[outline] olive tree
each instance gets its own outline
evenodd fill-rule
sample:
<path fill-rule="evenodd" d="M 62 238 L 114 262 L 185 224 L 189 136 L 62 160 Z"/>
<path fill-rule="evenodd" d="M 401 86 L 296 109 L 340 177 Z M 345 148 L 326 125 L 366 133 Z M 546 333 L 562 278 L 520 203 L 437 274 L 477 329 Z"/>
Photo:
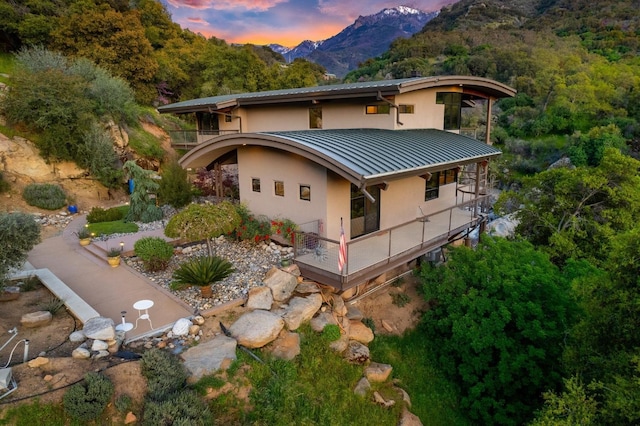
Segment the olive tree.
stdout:
<path fill-rule="evenodd" d="M 210 239 L 230 233 L 238 227 L 241 222 L 241 218 L 233 204 L 227 201 L 216 204 L 191 204 L 186 208 L 172 217 L 169 221 L 165 229 L 165 235 L 174 238 L 181 238 L 191 241 L 199 241 L 206 240 L 210 256 L 213 251 L 211 247 Z"/>
<path fill-rule="evenodd" d="M 0 241 L 3 241 L 0 245 L 0 287 L 2 287 L 10 270 L 14 268 L 20 267 L 27 257 L 28 252 L 40 241 L 40 227 L 32 215 L 24 213 L 0 213 Z"/>

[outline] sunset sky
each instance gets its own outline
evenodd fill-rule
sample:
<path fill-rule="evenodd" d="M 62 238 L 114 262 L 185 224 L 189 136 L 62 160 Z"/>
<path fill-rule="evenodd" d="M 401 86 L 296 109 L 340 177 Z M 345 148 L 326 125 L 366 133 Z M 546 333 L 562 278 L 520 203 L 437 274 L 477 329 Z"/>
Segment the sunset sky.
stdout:
<path fill-rule="evenodd" d="M 320 41 L 337 34 L 345 27 L 354 22 L 357 17 L 374 14 L 385 8 L 395 7 L 401 4 L 428 12 L 438 10 L 444 5 L 455 2 L 455 0 L 415 0 L 402 3 L 380 0 L 367 1 L 359 0 L 161 0 L 166 4 L 174 22 L 194 32 L 223 39 L 229 43 L 249 43 L 258 44 L 277 43 L 292 48 L 304 40 Z"/>

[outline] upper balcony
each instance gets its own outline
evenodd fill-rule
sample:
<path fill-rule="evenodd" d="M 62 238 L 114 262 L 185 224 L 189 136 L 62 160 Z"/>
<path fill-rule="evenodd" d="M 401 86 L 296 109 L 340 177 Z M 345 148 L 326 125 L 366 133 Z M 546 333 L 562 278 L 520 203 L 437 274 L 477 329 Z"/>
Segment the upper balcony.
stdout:
<path fill-rule="evenodd" d="M 230 134 L 236 134 L 240 132 L 237 130 L 170 130 L 168 132 L 171 142 L 173 148 L 189 150 L 218 136 Z"/>

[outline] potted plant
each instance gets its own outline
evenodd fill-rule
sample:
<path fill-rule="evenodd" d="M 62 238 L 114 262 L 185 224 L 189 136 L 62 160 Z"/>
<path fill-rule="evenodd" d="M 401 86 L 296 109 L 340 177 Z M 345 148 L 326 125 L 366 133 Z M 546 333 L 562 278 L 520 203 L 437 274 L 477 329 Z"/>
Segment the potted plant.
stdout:
<path fill-rule="evenodd" d="M 232 274 L 235 270 L 232 264 L 223 258 L 216 256 L 201 256 L 180 265 L 173 273 L 172 278 L 171 289 L 176 290 L 180 290 L 192 285 L 200 287 L 201 298 L 211 298 L 213 295 L 212 284 L 222 280 Z"/>
<path fill-rule="evenodd" d="M 85 246 L 90 244 L 92 235 L 87 227 L 84 227 L 79 229 L 76 233 L 79 239 L 80 245 Z"/>
<path fill-rule="evenodd" d="M 121 259 L 121 253 L 119 249 L 115 248 L 112 248 L 108 250 L 107 255 L 107 260 L 109 264 L 113 267 L 115 267 L 119 266 Z"/>

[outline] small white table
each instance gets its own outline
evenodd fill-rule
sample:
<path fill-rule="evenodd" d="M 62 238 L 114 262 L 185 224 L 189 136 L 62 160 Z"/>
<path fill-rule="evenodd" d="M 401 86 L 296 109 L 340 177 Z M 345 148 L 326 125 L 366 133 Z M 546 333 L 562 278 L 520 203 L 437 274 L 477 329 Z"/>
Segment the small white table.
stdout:
<path fill-rule="evenodd" d="M 148 311 L 154 304 L 153 300 L 144 299 L 138 301 L 133 304 L 134 309 L 138 310 L 139 315 L 137 319 L 136 318 L 135 328 L 137 328 L 138 322 L 140 319 L 144 320 L 148 320 L 152 330 L 153 328 Z"/>
<path fill-rule="evenodd" d="M 125 321 L 125 317 L 126 311 L 121 311 L 122 320 L 121 324 L 120 324 L 115 327 L 116 331 L 122 331 L 127 332 L 133 329 L 134 325 Z"/>

